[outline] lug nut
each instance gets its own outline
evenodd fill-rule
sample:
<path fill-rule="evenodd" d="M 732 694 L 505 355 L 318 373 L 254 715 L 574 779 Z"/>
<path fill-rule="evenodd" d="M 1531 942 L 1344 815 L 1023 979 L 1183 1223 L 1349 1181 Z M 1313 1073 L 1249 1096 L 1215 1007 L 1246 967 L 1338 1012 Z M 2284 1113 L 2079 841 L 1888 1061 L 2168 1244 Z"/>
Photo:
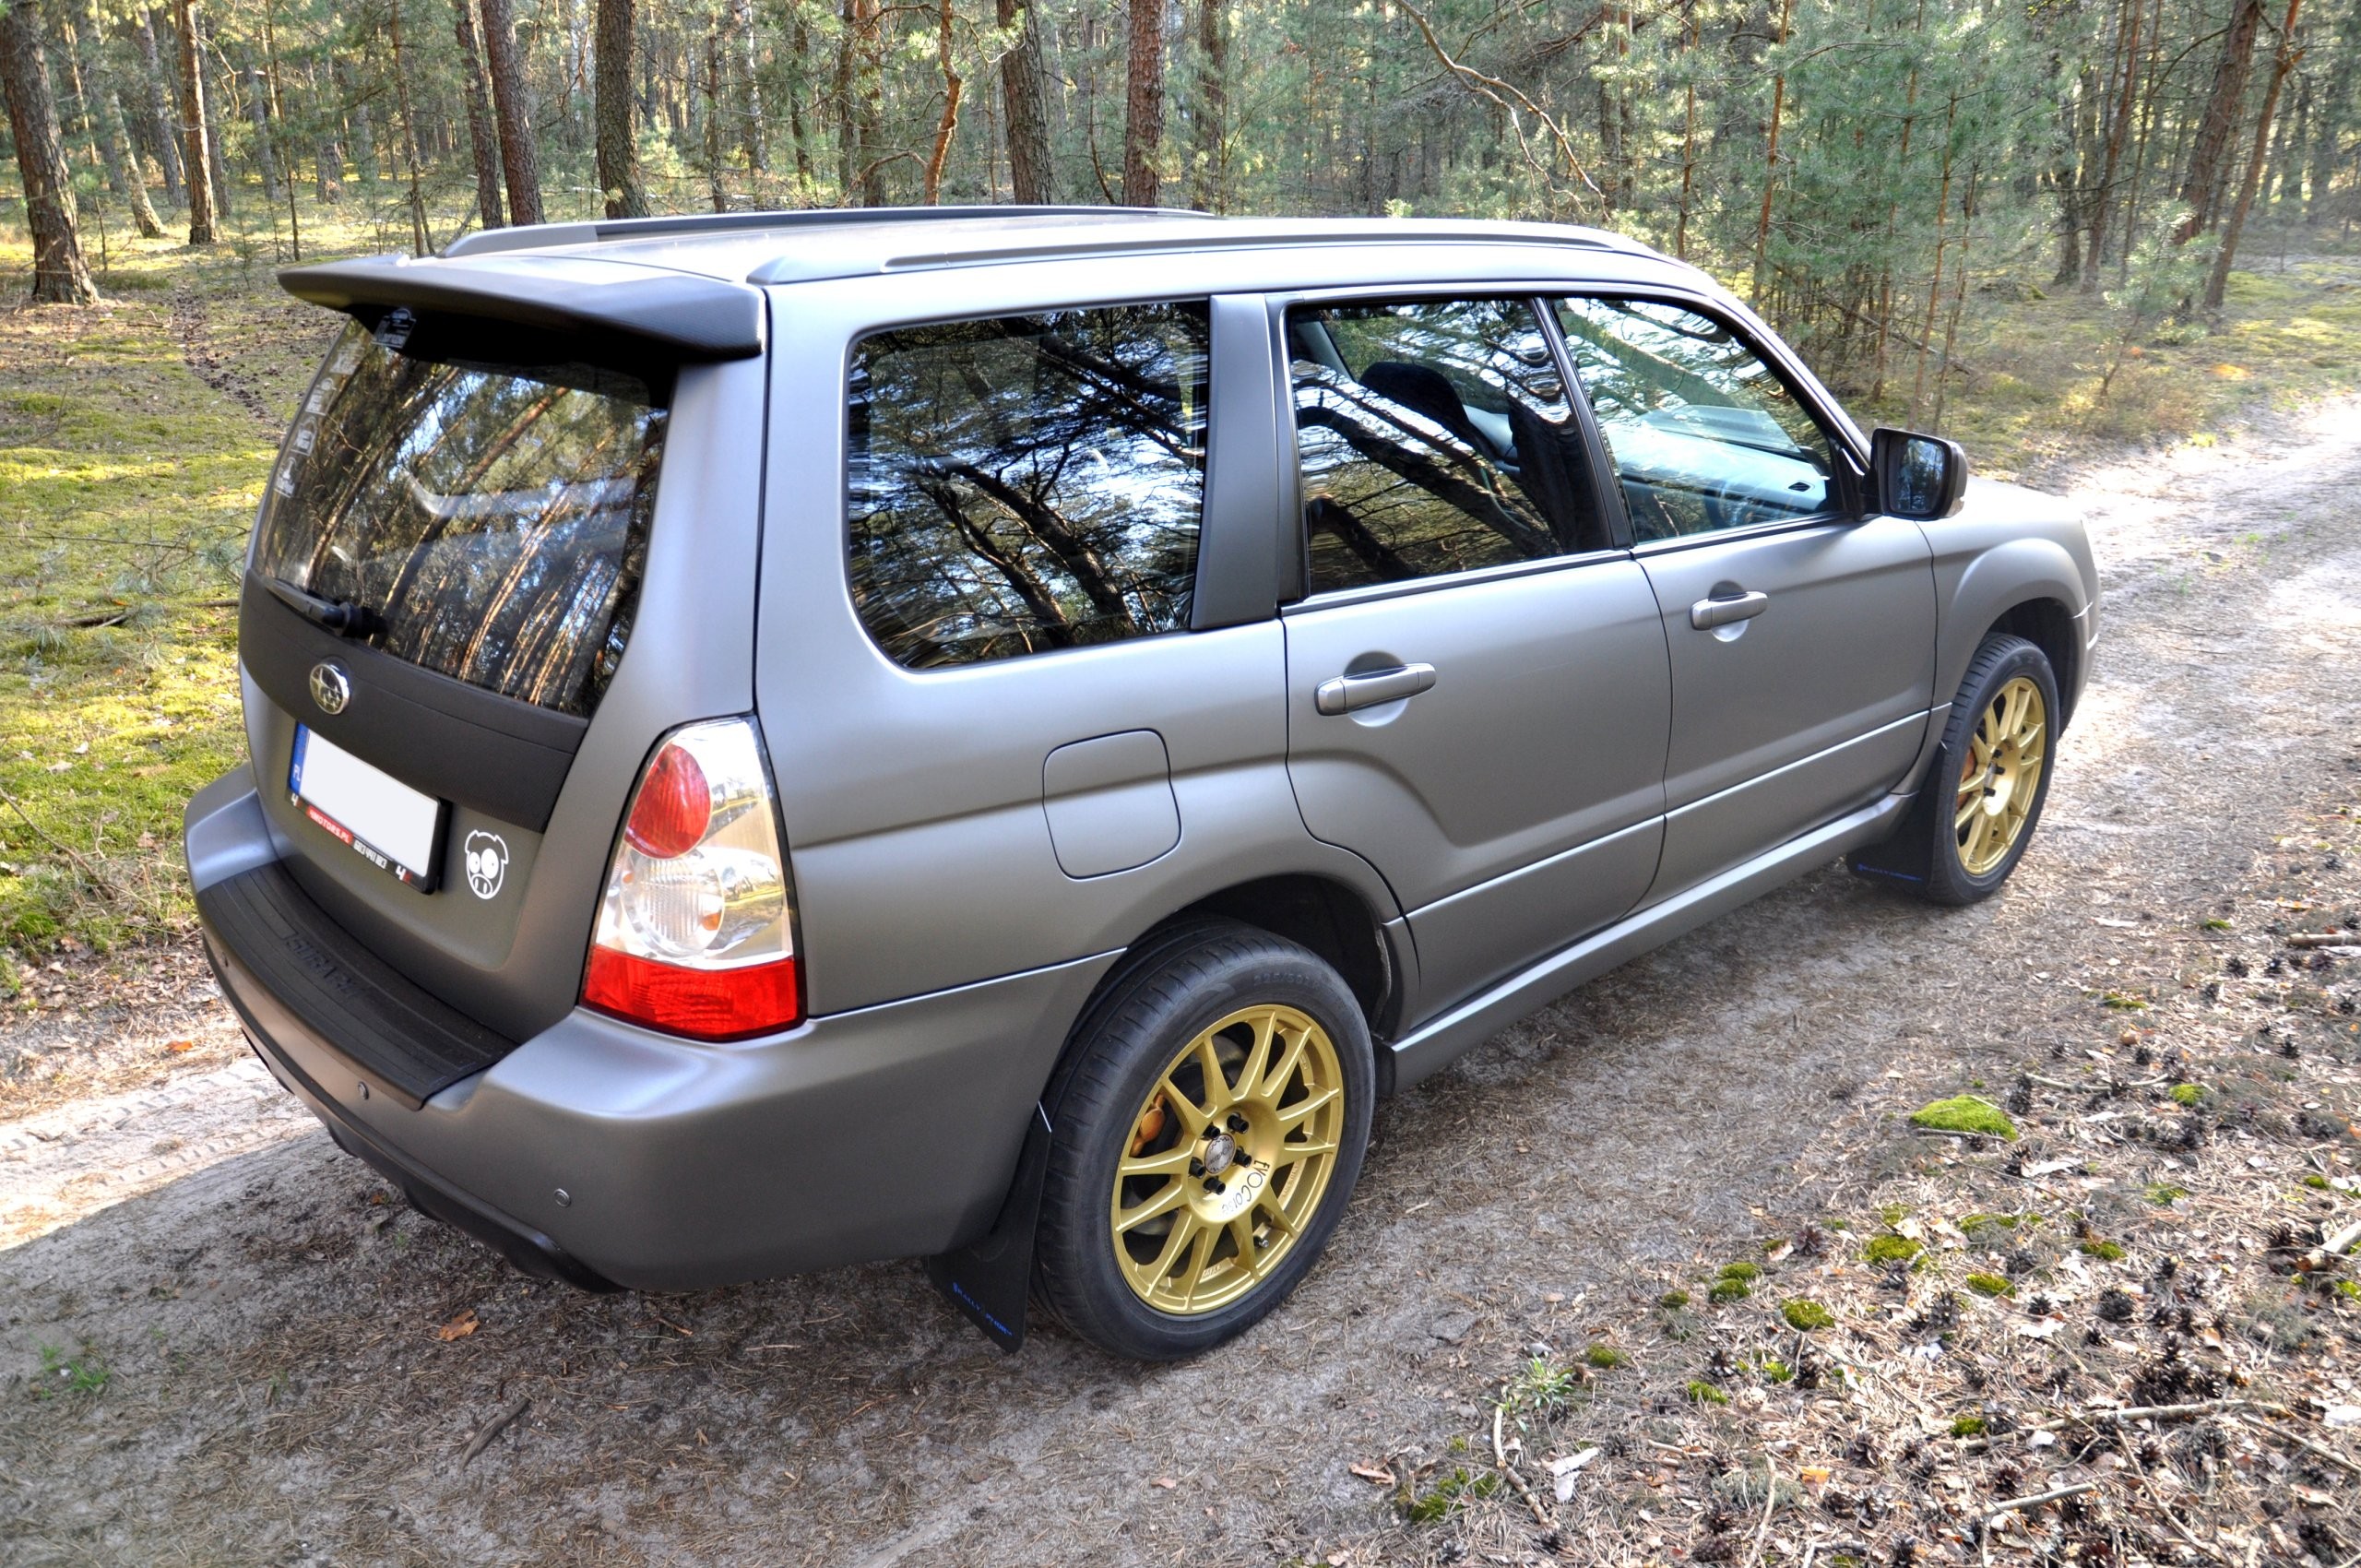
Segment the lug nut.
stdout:
<path fill-rule="evenodd" d="M 1223 1185 L 1217 1177 L 1208 1176 L 1204 1179 L 1204 1189 L 1210 1194 L 1220 1194 L 1223 1190 Z"/>
<path fill-rule="evenodd" d="M 1205 1175 L 1205 1169 L 1202 1160 L 1192 1157 L 1189 1163 L 1189 1173 L 1193 1177 L 1200 1177 Z"/>
<path fill-rule="evenodd" d="M 1250 1123 L 1242 1114 L 1234 1111 L 1228 1117 L 1226 1125 L 1232 1134 L 1241 1134 L 1248 1131 Z"/>

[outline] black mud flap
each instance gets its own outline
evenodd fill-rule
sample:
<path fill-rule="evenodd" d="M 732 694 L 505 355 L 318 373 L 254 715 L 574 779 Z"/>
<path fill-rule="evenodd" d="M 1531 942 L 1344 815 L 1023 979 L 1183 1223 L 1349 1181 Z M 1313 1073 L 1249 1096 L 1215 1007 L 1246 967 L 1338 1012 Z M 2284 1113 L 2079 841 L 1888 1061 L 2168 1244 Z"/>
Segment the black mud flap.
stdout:
<path fill-rule="evenodd" d="M 1903 814 L 1896 828 L 1886 839 L 1857 850 L 1849 856 L 1850 868 L 1857 874 L 1922 887 L 1930 876 L 1933 825 L 1928 818 L 1940 791 L 1923 786 L 1908 809 Z"/>
<path fill-rule="evenodd" d="M 1050 1126 L 1046 1110 L 1038 1104 L 1021 1151 L 1012 1187 L 990 1231 L 973 1244 L 927 1258 L 925 1265 L 930 1280 L 977 1326 L 1005 1351 L 1014 1353 L 1024 1344 L 1038 1211 L 1050 1146 Z"/>

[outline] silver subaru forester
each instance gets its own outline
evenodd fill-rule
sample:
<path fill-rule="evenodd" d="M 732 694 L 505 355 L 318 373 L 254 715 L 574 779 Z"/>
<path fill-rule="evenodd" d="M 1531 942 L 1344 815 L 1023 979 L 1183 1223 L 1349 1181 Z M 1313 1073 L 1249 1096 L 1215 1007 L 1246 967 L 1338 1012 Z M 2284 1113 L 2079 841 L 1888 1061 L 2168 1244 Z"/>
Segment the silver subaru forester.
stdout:
<path fill-rule="evenodd" d="M 2024 852 L 2095 643 L 2096 571 L 2081 524 L 2052 499 L 1968 477 L 1952 442 L 1855 423 L 1762 322 L 1693 268 L 1588 229 L 1451 221 L 1258 221 L 1105 209 L 934 208 L 666 219 L 493 231 L 428 259 L 350 261 L 283 272 L 288 290 L 350 317 L 296 413 L 257 519 L 240 610 L 247 761 L 192 801 L 184 837 L 208 955 L 258 1053 L 348 1150 L 527 1269 L 593 1289 L 680 1289 L 908 1255 L 988 1334 L 1014 1348 L 1032 1304 L 1118 1355 L 1181 1358 L 1239 1334 L 1312 1266 L 1356 1184 L 1374 1103 L 1586 979 L 1835 857 L 1942 905 L 1991 894 Z"/>

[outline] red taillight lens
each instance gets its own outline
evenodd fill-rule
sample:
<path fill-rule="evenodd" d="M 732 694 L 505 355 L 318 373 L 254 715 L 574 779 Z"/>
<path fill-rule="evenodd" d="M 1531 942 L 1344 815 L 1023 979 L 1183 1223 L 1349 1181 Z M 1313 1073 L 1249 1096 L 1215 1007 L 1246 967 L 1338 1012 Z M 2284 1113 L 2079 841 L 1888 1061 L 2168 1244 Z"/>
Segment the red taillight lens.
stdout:
<path fill-rule="evenodd" d="M 584 978 L 583 1004 L 643 1026 L 700 1039 L 723 1040 L 783 1030 L 801 1021 L 801 978 L 795 955 L 792 895 L 773 794 L 754 724 L 743 718 L 691 724 L 669 735 L 648 765 L 615 849 Z"/>
<path fill-rule="evenodd" d="M 696 847 L 706 833 L 712 815 L 712 792 L 704 770 L 687 749 L 676 742 L 665 744 L 651 766 L 623 829 L 627 841 L 643 854 L 660 860 L 675 858 Z"/>
<path fill-rule="evenodd" d="M 582 997 L 586 1004 L 649 1027 L 700 1039 L 729 1040 L 773 1031 L 792 1025 L 801 1016 L 797 961 L 790 957 L 735 969 L 700 970 L 669 965 L 604 947 L 592 948 Z"/>

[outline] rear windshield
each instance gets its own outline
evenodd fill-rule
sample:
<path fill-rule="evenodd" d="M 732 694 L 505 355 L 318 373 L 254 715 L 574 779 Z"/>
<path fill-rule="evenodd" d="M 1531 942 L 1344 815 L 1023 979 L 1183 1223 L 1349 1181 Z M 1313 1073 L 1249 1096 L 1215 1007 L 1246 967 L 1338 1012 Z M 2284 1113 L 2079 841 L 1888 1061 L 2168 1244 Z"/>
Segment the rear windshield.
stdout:
<path fill-rule="evenodd" d="M 251 564 L 256 573 L 319 599 L 359 606 L 376 621 L 370 643 L 415 664 L 513 698 L 575 714 L 588 714 L 622 658 L 642 567 L 667 415 L 645 382 L 589 365 L 493 366 L 405 352 L 399 326 L 370 331 L 354 325 L 338 339 L 300 412 L 259 527 Z"/>

